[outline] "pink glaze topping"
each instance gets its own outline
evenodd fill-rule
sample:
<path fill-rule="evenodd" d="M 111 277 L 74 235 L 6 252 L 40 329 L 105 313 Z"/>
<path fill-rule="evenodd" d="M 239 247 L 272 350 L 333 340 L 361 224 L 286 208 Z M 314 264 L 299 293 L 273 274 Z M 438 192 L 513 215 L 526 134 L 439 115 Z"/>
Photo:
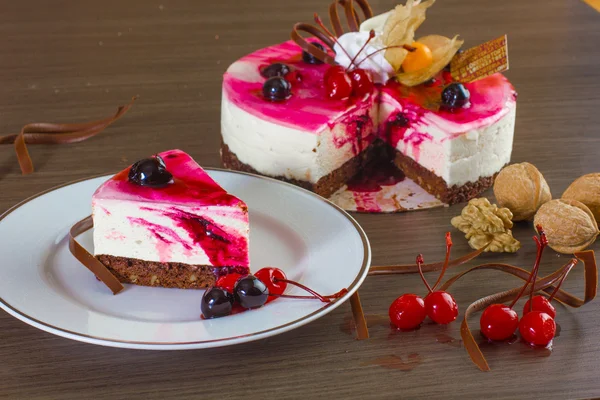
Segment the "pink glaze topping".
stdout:
<path fill-rule="evenodd" d="M 173 176 L 173 183 L 161 188 L 155 188 L 138 185 L 128 181 L 129 167 L 119 173 L 99 187 L 92 197 L 96 199 L 112 199 L 136 201 L 159 202 L 195 206 L 219 205 L 226 206 L 246 206 L 241 200 L 229 194 L 222 188 L 186 153 L 180 150 L 171 150 L 158 154 L 164 161 L 167 169 Z"/>
<path fill-rule="evenodd" d="M 280 44 L 259 50 L 242 58 L 230 66 L 224 76 L 223 88 L 228 100 L 240 108 L 253 115 L 277 124 L 317 134 L 327 126 L 348 115 L 360 112 L 365 113 L 372 105 L 375 99 L 374 94 L 361 99 L 351 98 L 347 101 L 330 99 L 326 94 L 323 81 L 325 73 L 330 66 L 326 64 L 314 65 L 303 62 L 301 56 L 302 50 L 293 40 Z M 292 94 L 290 98 L 281 102 L 272 102 L 265 99 L 262 94 L 262 88 L 266 79 L 259 74 L 262 69 L 276 62 L 284 63 L 292 68 L 292 75 L 287 77 L 292 86 Z"/>

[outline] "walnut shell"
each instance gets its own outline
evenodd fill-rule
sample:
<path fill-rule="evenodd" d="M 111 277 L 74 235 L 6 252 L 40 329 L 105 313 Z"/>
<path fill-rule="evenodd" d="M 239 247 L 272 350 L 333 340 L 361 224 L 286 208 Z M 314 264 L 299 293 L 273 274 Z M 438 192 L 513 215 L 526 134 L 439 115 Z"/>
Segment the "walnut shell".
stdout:
<path fill-rule="evenodd" d="M 513 221 L 530 220 L 542 205 L 552 199 L 551 193 L 547 183 L 540 171 L 533 165 L 526 162 L 510 165 L 501 170 L 496 179 L 494 185 L 493 190 L 499 206 L 507 208 L 513 213 Z"/>
<path fill-rule="evenodd" d="M 563 199 L 570 199 L 579 201 L 586 205 L 592 212 L 597 222 L 600 221 L 600 173 L 589 173 L 591 174 L 584 175 L 574 181 L 565 191 L 562 196 Z"/>
<path fill-rule="evenodd" d="M 545 231 L 548 241 L 550 247 L 559 253 L 570 254 L 584 249 L 591 245 L 596 239 L 599 233 L 598 225 L 590 209 L 584 204 L 576 200 L 562 199 L 556 199 L 548 202 L 541 206 L 534 218 L 534 226 L 540 225 Z"/>

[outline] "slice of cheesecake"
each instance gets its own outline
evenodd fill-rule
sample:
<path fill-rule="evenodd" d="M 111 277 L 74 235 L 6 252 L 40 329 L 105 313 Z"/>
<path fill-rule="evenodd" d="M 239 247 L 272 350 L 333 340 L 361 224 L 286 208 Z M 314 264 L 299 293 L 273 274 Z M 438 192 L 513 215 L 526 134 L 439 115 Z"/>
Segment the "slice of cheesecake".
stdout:
<path fill-rule="evenodd" d="M 391 80 L 382 88 L 379 115 L 381 136 L 396 152 L 395 163 L 407 176 L 444 203 L 451 204 L 467 201 L 492 186 L 496 174 L 510 161 L 513 142 L 516 107 L 516 92 L 508 80 L 500 73 L 463 85 L 470 95 L 468 104 L 458 109 L 445 109 L 441 101 L 442 90 L 451 82 L 441 73 L 429 84 L 409 88 Z"/>
<path fill-rule="evenodd" d="M 362 168 L 367 150 L 376 138 L 377 94 L 373 91 L 363 96 L 337 100 L 328 97 L 323 82 L 323 76 L 330 66 L 302 56 L 302 50 L 295 42 L 289 41 L 284 43 L 259 50 L 238 60 L 230 66 L 224 76 L 221 108 L 222 154 L 223 163 L 227 168 L 263 174 L 297 184 L 326 197 L 334 193 Z M 265 97 L 263 87 L 268 77 L 284 76 L 291 86 L 288 96 L 274 97 Z M 279 64 L 284 64 L 283 70 L 276 70 Z M 282 92 L 273 87 L 276 95 Z"/>
<path fill-rule="evenodd" d="M 248 211 L 244 202 L 224 190 L 187 154 L 179 150 L 171 150 L 141 161 L 122 171 L 99 187 L 93 196 L 92 203 L 94 227 L 94 254 L 121 282 L 142 285 L 181 288 L 204 288 L 212 285 L 218 277 L 230 273 L 249 273 L 248 239 L 249 235 Z"/>

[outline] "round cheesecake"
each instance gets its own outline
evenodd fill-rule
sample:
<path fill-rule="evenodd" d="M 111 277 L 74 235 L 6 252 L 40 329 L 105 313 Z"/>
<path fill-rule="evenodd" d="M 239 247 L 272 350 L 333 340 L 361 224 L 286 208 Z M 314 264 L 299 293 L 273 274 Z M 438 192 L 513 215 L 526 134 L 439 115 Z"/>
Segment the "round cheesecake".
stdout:
<path fill-rule="evenodd" d="M 346 100 L 331 100 L 326 94 L 322 79 L 330 65 L 306 63 L 302 58 L 302 50 L 295 42 L 289 41 L 284 43 L 263 49 L 244 57 L 232 64 L 224 75 L 221 111 L 222 157 L 224 165 L 229 168 L 262 174 L 291 182 L 312 190 L 325 197 L 332 194 L 361 169 L 367 150 L 377 137 L 378 92 L 374 92 L 363 97 Z M 288 77 L 292 82 L 292 92 L 290 98 L 280 101 L 271 101 L 264 98 L 263 87 L 266 79 L 261 72 L 274 63 L 283 63 L 291 69 Z"/>
<path fill-rule="evenodd" d="M 427 80 L 414 84 L 403 84 L 384 56 L 383 31 L 390 12 L 364 21 L 359 30 L 331 39 L 336 44 L 325 51 L 324 61 L 335 61 L 335 67 L 314 57 L 305 40 L 290 41 L 263 49 L 243 57 L 231 65 L 224 74 L 221 112 L 222 162 L 228 168 L 257 173 L 294 183 L 327 197 L 346 187 L 350 180 L 365 169 L 366 164 L 381 157 L 388 157 L 406 176 L 442 202 L 452 204 L 469 200 L 491 186 L 495 176 L 511 158 L 516 110 L 516 92 L 508 80 L 498 72 L 471 82 L 456 82 L 448 69 L 442 66 Z M 340 98 L 331 89 L 331 75 L 334 68 L 350 71 L 366 68 L 373 81 L 368 92 Z M 459 106 L 449 105 L 442 94 L 458 86 L 465 97 Z M 287 86 L 282 96 L 270 96 L 277 80 Z M 325 47 L 327 39 L 311 41 Z M 456 39 L 442 39 L 442 43 L 455 44 Z"/>

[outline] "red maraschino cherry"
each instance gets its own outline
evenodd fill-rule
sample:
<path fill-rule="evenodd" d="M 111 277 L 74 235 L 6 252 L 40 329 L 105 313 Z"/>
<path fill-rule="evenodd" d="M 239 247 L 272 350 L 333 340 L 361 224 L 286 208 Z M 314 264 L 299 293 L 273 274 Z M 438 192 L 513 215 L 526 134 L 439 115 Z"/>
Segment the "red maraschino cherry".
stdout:
<path fill-rule="evenodd" d="M 485 309 L 480 318 L 480 326 L 481 332 L 487 339 L 497 341 L 506 340 L 512 337 L 517 329 L 519 324 L 519 320 L 517 312 L 507 305 L 501 304 L 492 304 Z"/>
<path fill-rule="evenodd" d="M 485 309 L 480 318 L 480 328 L 483 335 L 490 340 L 499 341 L 508 339 L 512 337 L 519 326 L 519 321 L 517 313 L 512 309 L 523 294 L 528 286 L 532 281 L 535 286 L 534 276 L 537 276 L 537 271 L 539 267 L 543 251 L 547 244 L 547 240 L 544 231 L 539 227 L 538 231 L 541 239 L 534 237 L 537 247 L 537 253 L 534 265 L 528 279 L 518 294 L 509 306 L 502 304 L 492 304 Z"/>
<path fill-rule="evenodd" d="M 363 97 L 373 92 L 374 84 L 371 75 L 367 70 L 356 68 L 348 72 L 352 83 L 352 95 L 359 97 Z"/>
<path fill-rule="evenodd" d="M 410 330 L 415 329 L 421 325 L 426 316 L 425 305 L 423 299 L 415 294 L 404 294 L 396 299 L 391 305 L 389 309 L 389 315 L 392 325 L 401 330 Z"/>
<path fill-rule="evenodd" d="M 556 309 L 551 303 L 567 276 L 571 270 L 578 262 L 578 260 L 574 258 L 562 276 L 558 284 L 548 299 L 541 295 L 537 295 L 533 297 L 533 299 L 527 301 L 523 309 L 523 315 L 525 315 L 531 311 L 538 311 L 545 312 L 553 318 L 557 317 L 556 316 Z"/>
<path fill-rule="evenodd" d="M 557 317 L 556 316 L 556 309 L 551 303 L 550 299 L 548 299 L 542 295 L 535 295 L 532 299 L 527 301 L 523 308 L 523 317 L 531 311 L 538 311 L 545 312 L 553 318 Z"/>
<path fill-rule="evenodd" d="M 419 266 L 420 275 L 422 279 L 429 291 L 429 293 L 424 299 L 427 314 L 432 320 L 438 324 L 447 324 L 455 320 L 458 315 L 458 307 L 453 297 L 448 293 L 444 291 L 437 291 L 435 290 L 441 282 L 442 279 L 447 269 L 450 257 L 450 250 L 452 246 L 451 236 L 449 232 L 446 235 L 446 255 L 443 267 L 438 279 L 432 289 L 428 284 L 422 272 L 421 266 L 423 262 L 422 257 L 416 259 Z"/>
<path fill-rule="evenodd" d="M 335 65 L 328 69 L 324 76 L 324 82 L 327 95 L 331 98 L 337 100 L 344 100 L 349 98 L 352 94 L 352 81 L 345 68 L 339 65 Z"/>
<path fill-rule="evenodd" d="M 374 85 L 372 78 L 369 72 L 363 69 L 358 68 L 356 62 L 357 57 L 362 53 L 368 44 L 375 36 L 374 30 L 369 31 L 369 37 L 353 58 L 349 54 L 341 45 L 335 36 L 329 31 L 320 18 L 315 13 L 315 21 L 332 39 L 341 49 L 346 55 L 350 61 L 347 69 L 339 65 L 334 65 L 327 70 L 324 76 L 324 83 L 327 95 L 332 99 L 341 100 L 345 100 L 352 96 L 362 97 L 372 92 Z"/>
<path fill-rule="evenodd" d="M 539 264 L 532 273 L 530 294 L 529 303 L 529 312 L 522 317 L 519 323 L 519 331 L 523 340 L 533 345 L 542 346 L 546 346 L 550 344 L 556 333 L 556 324 L 553 317 L 543 311 L 533 310 L 533 300 L 539 267 Z M 535 238 L 538 249 L 538 255 L 547 246 L 548 242 L 542 227 L 538 225 L 537 229 L 540 236 L 540 240 Z"/>
<path fill-rule="evenodd" d="M 269 290 L 269 297 L 266 303 L 268 303 L 276 299 L 278 295 L 283 294 L 287 287 L 287 283 L 285 281 L 287 278 L 285 274 L 281 269 L 272 267 L 266 267 L 257 271 L 254 275 L 266 285 Z"/>
<path fill-rule="evenodd" d="M 389 314 L 392 325 L 401 330 L 408 330 L 417 328 L 424 320 L 427 315 L 435 322 L 439 324 L 447 324 L 455 320 L 458 314 L 458 307 L 453 297 L 448 293 L 444 291 L 435 291 L 435 288 L 439 285 L 448 266 L 450 255 L 450 249 L 452 245 L 450 233 L 446 233 L 446 258 L 441 273 L 433 288 L 428 283 L 423 274 L 422 267 L 424 261 L 421 253 L 416 258 L 416 262 L 420 276 L 428 290 L 428 294 L 424 299 L 415 294 L 405 294 L 397 298 L 391 305 L 389 309 Z"/>
<path fill-rule="evenodd" d="M 552 341 L 556 332 L 556 324 L 553 318 L 545 312 L 537 311 L 532 311 L 521 318 L 519 325 L 519 331 L 523 340 L 533 345 L 540 346 L 548 346 Z"/>

